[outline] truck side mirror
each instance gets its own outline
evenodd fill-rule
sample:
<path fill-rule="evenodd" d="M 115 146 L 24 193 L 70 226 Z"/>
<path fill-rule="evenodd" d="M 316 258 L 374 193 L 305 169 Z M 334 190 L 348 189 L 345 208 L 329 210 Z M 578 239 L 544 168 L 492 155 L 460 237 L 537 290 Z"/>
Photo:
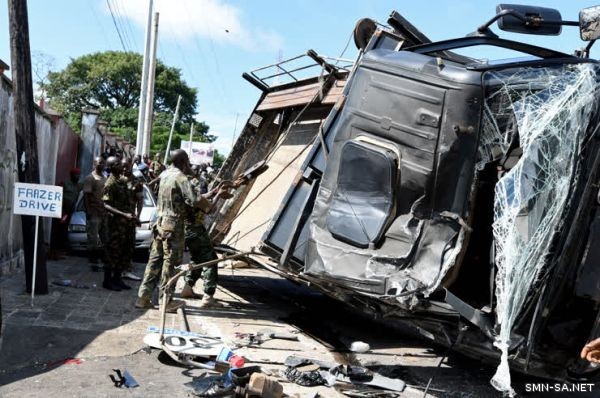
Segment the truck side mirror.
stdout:
<path fill-rule="evenodd" d="M 531 6 L 510 4 L 499 4 L 496 9 L 498 20 L 498 27 L 504 31 L 519 33 L 541 35 L 558 35 L 561 33 L 563 21 L 560 12 L 554 9 L 535 6 Z"/>
<path fill-rule="evenodd" d="M 579 14 L 579 20 L 580 34 L 581 40 L 586 41 L 590 41 L 595 40 L 600 37 L 600 6 L 596 6 L 582 9 Z"/>

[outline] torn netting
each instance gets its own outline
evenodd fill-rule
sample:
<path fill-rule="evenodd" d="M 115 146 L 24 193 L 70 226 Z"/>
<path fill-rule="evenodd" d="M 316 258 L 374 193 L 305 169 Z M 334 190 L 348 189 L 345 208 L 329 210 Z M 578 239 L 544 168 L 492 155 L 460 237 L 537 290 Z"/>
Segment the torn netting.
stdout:
<path fill-rule="evenodd" d="M 513 394 L 508 363 L 508 353 L 511 331 L 529 292 L 545 265 L 553 235 L 561 225 L 561 220 L 569 202 L 572 181 L 576 171 L 579 150 L 586 137 L 590 115 L 597 103 L 598 67 L 589 64 L 541 68 L 524 68 L 495 72 L 487 72 L 484 78 L 487 88 L 483 128 L 480 146 L 480 163 L 501 158 L 517 144 L 523 152 L 516 164 L 500 178 L 495 188 L 494 218 L 493 229 L 496 254 L 495 261 L 497 269 L 496 281 L 497 319 L 499 330 L 495 344 L 501 351 L 501 361 L 491 382 L 496 389 Z"/>

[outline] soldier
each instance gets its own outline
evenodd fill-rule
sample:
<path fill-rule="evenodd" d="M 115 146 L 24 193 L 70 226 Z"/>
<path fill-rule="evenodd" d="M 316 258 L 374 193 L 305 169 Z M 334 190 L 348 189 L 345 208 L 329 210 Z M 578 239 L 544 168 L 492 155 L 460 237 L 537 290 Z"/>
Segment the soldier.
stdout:
<path fill-rule="evenodd" d="M 102 200 L 102 192 L 106 179 L 103 174 L 105 166 L 105 160 L 101 157 L 94 158 L 94 170 L 84 179 L 83 186 L 84 200 L 86 211 L 86 221 L 87 243 L 88 257 L 93 271 L 99 271 L 98 261 L 102 254 L 102 246 L 104 242 L 105 227 L 105 209 Z"/>
<path fill-rule="evenodd" d="M 102 198 L 104 206 L 108 213 L 107 221 L 108 233 L 106 248 L 106 260 L 103 287 L 109 290 L 118 291 L 131 288 L 123 282 L 121 275 L 122 271 L 128 266 L 127 259 L 130 249 L 127 245 L 129 244 L 129 239 L 125 238 L 130 233 L 132 224 L 139 223 L 136 216 L 131 210 L 131 204 L 127 187 L 126 182 L 121 179 L 122 167 L 120 160 L 116 157 L 112 156 L 107 159 L 110 175 L 104 186 Z"/>
<path fill-rule="evenodd" d="M 165 166 L 161 163 L 160 158 L 160 153 L 156 153 L 152 162 L 150 166 L 150 175 L 151 179 L 155 179 L 156 178 L 165 170 Z"/>
<path fill-rule="evenodd" d="M 158 197 L 158 219 L 154 229 L 154 237 L 148 264 L 145 271 L 143 280 L 138 292 L 138 300 L 135 304 L 136 308 L 153 308 L 150 298 L 159 278 L 163 287 L 171 276 L 175 267 L 181 263 L 184 246 L 184 220 L 189 208 L 198 207 L 207 211 L 210 207 L 210 202 L 203 198 L 197 196 L 185 174 L 190 170 L 189 160 L 186 152 L 180 149 L 171 152 L 172 165 L 166 171 L 161 174 L 161 178 Z M 173 301 L 167 304 L 167 310 L 172 311 L 178 307 L 180 303 Z"/>
<path fill-rule="evenodd" d="M 137 219 L 139 219 L 142 210 L 144 197 L 143 184 L 133 176 L 131 160 L 124 158 L 120 161 L 123 168 L 123 173 L 121 178 L 127 186 L 128 196 L 130 204 L 130 211 L 135 214 Z M 122 277 L 131 280 L 140 281 L 141 278 L 133 273 L 132 262 L 135 245 L 136 225 L 131 223 L 129 232 L 124 238 L 127 242 L 124 246 L 128 251 L 124 258 L 126 265 L 125 269 L 123 270 Z"/>
<path fill-rule="evenodd" d="M 188 248 L 193 263 L 198 264 L 217 259 L 218 258 L 212 247 L 211 239 L 204 225 L 204 216 L 206 212 L 200 209 L 194 208 L 189 210 L 188 215 L 185 221 L 185 243 Z M 181 294 L 181 298 L 198 298 L 192 289 L 198 279 L 202 276 L 203 280 L 203 291 L 204 293 L 200 305 L 202 309 L 214 304 L 214 294 L 216 290 L 218 279 L 218 270 L 217 263 L 209 266 L 189 272 L 185 276 L 185 284 Z M 198 196 L 201 196 L 208 200 L 213 199 L 213 203 L 222 198 L 226 199 L 232 196 L 227 191 L 232 184 L 228 181 L 221 183 L 218 187 L 207 193 L 202 194 L 202 183 L 197 174 L 199 170 L 197 169 L 189 177 L 191 184 Z"/>

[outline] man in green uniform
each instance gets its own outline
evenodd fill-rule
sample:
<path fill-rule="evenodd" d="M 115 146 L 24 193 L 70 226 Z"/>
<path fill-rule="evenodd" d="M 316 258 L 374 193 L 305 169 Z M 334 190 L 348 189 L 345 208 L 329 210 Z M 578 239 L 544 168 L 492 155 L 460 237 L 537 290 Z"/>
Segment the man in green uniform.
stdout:
<path fill-rule="evenodd" d="M 190 208 L 199 208 L 207 211 L 210 207 L 210 202 L 203 198 L 196 195 L 185 173 L 189 173 L 190 167 L 189 160 L 186 152 L 182 150 L 176 150 L 171 153 L 172 165 L 161 176 L 158 198 L 158 219 L 154 229 L 154 236 L 148 264 L 145 271 L 143 280 L 138 292 L 138 299 L 135 305 L 138 308 L 153 308 L 151 301 L 152 293 L 160 278 L 161 287 L 165 285 L 173 273 L 175 267 L 181 264 L 184 247 L 184 220 Z M 172 311 L 178 307 L 181 303 L 171 302 L 167 304 L 167 310 Z"/>
<path fill-rule="evenodd" d="M 201 209 L 194 208 L 189 211 L 185 221 L 185 243 L 188 248 L 193 263 L 198 264 L 217 259 L 217 256 L 213 249 L 210 237 L 204 225 L 204 215 L 207 213 Z M 218 279 L 218 268 L 216 263 L 187 273 L 185 277 L 185 284 L 181 294 L 181 298 L 198 298 L 192 289 L 198 279 L 203 277 L 203 291 L 204 293 L 200 305 L 202 309 L 214 304 L 214 294 L 216 290 Z M 202 194 L 201 182 L 197 170 L 189 176 L 190 182 L 197 195 L 203 197 L 208 200 L 212 199 L 215 201 L 221 198 L 227 198 L 231 196 L 227 192 L 228 184 L 222 184 L 208 193 Z"/>
<path fill-rule="evenodd" d="M 118 291 L 131 288 L 123 282 L 121 275 L 122 271 L 127 267 L 131 260 L 129 256 L 130 250 L 129 243 L 129 239 L 124 238 L 130 233 L 132 224 L 139 223 L 136 216 L 132 211 L 130 198 L 126 182 L 121 179 L 122 171 L 122 166 L 120 160 L 116 157 L 112 156 L 107 159 L 107 163 L 110 174 L 104 186 L 102 198 L 104 206 L 108 213 L 107 222 L 106 263 L 104 269 L 104 278 L 103 287 L 109 290 Z"/>
<path fill-rule="evenodd" d="M 93 271 L 99 271 L 98 261 L 102 254 L 102 249 L 105 238 L 105 209 L 102 200 L 102 195 L 103 189 L 106 179 L 103 174 L 105 162 L 101 156 L 94 159 L 94 170 L 83 180 L 83 189 L 86 212 L 87 248 L 89 261 Z"/>
<path fill-rule="evenodd" d="M 160 158 L 160 153 L 156 153 L 152 162 L 150 166 L 150 175 L 151 179 L 155 179 L 156 178 L 166 169 L 164 165 L 161 163 Z"/>
<path fill-rule="evenodd" d="M 132 171 L 132 164 L 130 160 L 124 157 L 121 161 L 123 172 L 121 178 L 127 187 L 128 197 L 130 204 L 130 211 L 135 214 L 137 219 L 139 219 L 142 210 L 144 197 L 143 186 L 142 182 L 135 178 Z M 132 222 L 129 227 L 129 231 L 127 235 L 122 238 L 128 241 L 124 246 L 128 251 L 124 259 L 126 263 L 122 276 L 124 278 L 138 281 L 142 278 L 134 274 L 132 266 L 133 253 L 135 249 L 135 245 L 136 225 Z"/>

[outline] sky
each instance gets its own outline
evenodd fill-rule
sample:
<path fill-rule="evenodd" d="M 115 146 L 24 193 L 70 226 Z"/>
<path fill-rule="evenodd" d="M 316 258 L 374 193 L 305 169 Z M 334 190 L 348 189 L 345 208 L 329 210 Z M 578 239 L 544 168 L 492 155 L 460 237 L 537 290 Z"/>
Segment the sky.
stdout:
<path fill-rule="evenodd" d="M 427 1 L 383 0 L 154 0 L 154 9 L 160 13 L 159 26 L 158 56 L 165 64 L 179 68 L 187 84 L 198 89 L 198 120 L 210 125 L 210 133 L 218 136 L 215 146 L 222 153 L 228 153 L 237 134 L 246 122 L 261 92 L 243 79 L 241 73 L 313 50 L 322 55 L 355 59 L 357 52 L 350 35 L 357 20 L 368 17 L 385 24 L 391 11 L 395 9 L 433 41 L 465 36 L 495 15 L 496 0 L 431 0 Z M 72 58 L 99 51 L 125 49 L 142 53 L 149 0 L 28 0 L 30 44 L 34 58 L 41 53 L 52 59 L 53 70 L 62 70 Z M 552 37 L 511 34 L 499 31 L 495 25 L 491 28 L 502 37 L 547 47 L 570 53 L 586 44 L 579 39 L 578 27 L 564 27 L 561 36 Z M 564 1 L 539 0 L 514 2 L 559 9 L 564 20 L 577 20 L 580 9 L 600 3 L 576 0 Z M 11 65 L 7 8 L 0 16 L 0 54 L 0 59 Z M 480 58 L 504 58 L 512 55 L 502 51 L 479 48 L 466 54 Z M 590 55 L 595 58 L 600 57 L 600 47 Z M 114 22 L 122 33 L 120 38 Z"/>

